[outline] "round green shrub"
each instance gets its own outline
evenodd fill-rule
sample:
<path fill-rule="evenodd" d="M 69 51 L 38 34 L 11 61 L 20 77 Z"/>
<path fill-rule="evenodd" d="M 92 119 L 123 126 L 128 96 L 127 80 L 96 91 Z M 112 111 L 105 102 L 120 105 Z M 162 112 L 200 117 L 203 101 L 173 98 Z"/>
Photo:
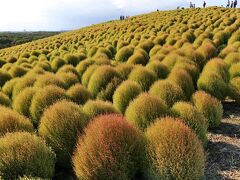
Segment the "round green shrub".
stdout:
<path fill-rule="evenodd" d="M 34 82 L 34 87 L 39 88 L 43 88 L 49 85 L 53 85 L 57 86 L 61 88 L 65 88 L 66 86 L 66 85 L 62 79 L 56 75 L 52 73 L 46 73 L 38 77 L 35 83 Z"/>
<path fill-rule="evenodd" d="M 170 107 L 176 102 L 183 100 L 187 99 L 186 98 L 183 91 L 182 90 L 178 85 L 168 80 L 158 80 L 160 81 L 156 81 L 151 87 L 149 91 L 149 93 L 156 96 L 161 99 Z"/>
<path fill-rule="evenodd" d="M 233 78 L 229 83 L 230 94 L 229 92 L 229 94 L 231 98 L 235 100 L 239 103 L 240 103 L 240 77 L 235 77 L 237 78 Z"/>
<path fill-rule="evenodd" d="M 13 65 L 9 71 L 7 72 L 13 77 L 20 77 L 26 74 L 27 73 L 27 69 L 26 69 L 22 67 L 17 65 Z"/>
<path fill-rule="evenodd" d="M 63 59 L 59 57 L 55 57 L 52 61 L 51 63 L 51 67 L 53 71 L 53 72 L 57 72 L 59 68 L 60 68 L 66 64 L 66 63 Z"/>
<path fill-rule="evenodd" d="M 63 99 L 67 99 L 67 97 L 65 93 L 65 90 L 61 88 L 56 86 L 50 85 L 38 90 L 35 94 L 32 99 L 32 102 L 30 107 L 30 111 L 31 115 L 34 125 L 38 126 L 40 118 L 41 118 L 43 111 L 53 104 L 58 101 Z"/>
<path fill-rule="evenodd" d="M 142 93 L 144 94 L 141 94 L 132 101 L 127 108 L 125 114 L 127 121 L 137 126 L 142 130 L 146 129 L 148 125 L 150 125 L 155 119 L 159 117 L 166 116 L 168 113 L 168 109 L 164 101 L 157 97 L 146 93 Z"/>
<path fill-rule="evenodd" d="M 188 72 L 182 69 L 173 69 L 169 75 L 168 78 L 169 81 L 173 82 L 179 86 L 183 90 L 184 94 L 187 99 L 191 99 L 190 98 L 193 93 L 195 89 L 192 78 L 188 73 Z"/>
<path fill-rule="evenodd" d="M 204 150 L 201 143 L 191 129 L 184 125 L 180 120 L 169 118 L 165 118 L 163 119 L 159 119 L 146 130 L 147 143 L 147 148 L 149 163 L 148 175 L 149 179 L 201 179 L 204 174 L 204 169 L 205 159 Z"/>
<path fill-rule="evenodd" d="M 30 118 L 31 117 L 30 112 L 30 108 L 32 101 L 33 96 L 35 95 L 36 91 L 34 88 L 30 87 L 28 88 L 26 88 L 18 94 L 19 95 L 15 97 L 13 101 L 13 105 L 12 106 L 14 110 L 23 115 Z"/>
<path fill-rule="evenodd" d="M 232 65 L 231 66 L 229 70 L 230 78 L 232 79 L 236 77 L 240 77 L 240 62 Z"/>
<path fill-rule="evenodd" d="M 205 91 L 215 97 L 219 99 L 220 100 L 222 100 L 227 96 L 228 92 L 228 85 L 222 78 L 219 74 L 212 72 L 208 72 L 200 75 L 200 77 L 197 82 L 198 90 L 202 90 Z"/>
<path fill-rule="evenodd" d="M 117 53 L 115 57 L 116 61 L 121 62 L 126 62 L 129 58 L 129 57 L 133 55 L 134 49 L 133 47 L 129 46 L 125 46 L 123 47 L 117 51 Z"/>
<path fill-rule="evenodd" d="M 45 179 L 49 179 L 53 178 L 54 174 L 55 159 L 55 155 L 50 148 L 46 146 L 45 142 L 40 138 L 33 134 L 28 133 L 24 132 L 18 132 L 14 133 L 10 133 L 0 139 L 0 177 L 4 179 L 17 179 L 24 176 L 36 177 L 40 177 Z"/>
<path fill-rule="evenodd" d="M 76 66 L 76 69 L 78 73 L 80 78 L 82 78 L 82 76 L 89 66 L 95 63 L 95 61 L 91 59 L 87 59 L 82 61 Z"/>
<path fill-rule="evenodd" d="M 12 106 L 11 105 L 11 101 L 7 95 L 2 92 L 0 92 L 0 105 L 8 107 Z"/>
<path fill-rule="evenodd" d="M 80 61 L 80 60 L 76 55 L 70 54 L 66 54 L 63 59 L 65 60 L 67 64 L 72 64 L 70 65 L 76 66 Z"/>
<path fill-rule="evenodd" d="M 169 70 L 168 70 L 167 66 L 166 66 L 160 62 L 156 61 L 151 61 L 153 62 L 149 62 L 146 67 L 148 69 L 154 72 L 155 72 L 156 76 L 157 74 L 158 79 L 163 79 L 167 78 L 168 74 L 169 74 Z"/>
<path fill-rule="evenodd" d="M 204 117 L 208 120 L 209 128 L 215 128 L 219 126 L 223 117 L 223 107 L 220 101 L 208 94 L 203 91 L 198 91 L 194 93 L 192 97 L 192 101 L 197 110 L 204 115 Z"/>
<path fill-rule="evenodd" d="M 137 64 L 146 65 L 148 61 L 148 59 L 146 59 L 144 55 L 140 53 L 134 53 L 133 55 L 128 58 L 127 63 L 130 64 Z"/>
<path fill-rule="evenodd" d="M 85 85 L 83 86 L 88 87 L 88 84 L 91 77 L 94 72 L 98 67 L 98 65 L 94 65 L 96 64 L 89 66 L 85 72 L 83 74 L 81 79 L 82 85 Z"/>
<path fill-rule="evenodd" d="M 145 139 L 142 133 L 135 127 L 130 125 L 126 122 L 122 116 L 112 115 L 106 115 L 95 118 L 87 127 L 84 135 L 80 139 L 73 157 L 73 162 L 74 168 L 77 178 L 82 179 L 133 179 L 143 177 L 143 173 L 145 166 Z"/>
<path fill-rule="evenodd" d="M 58 69 L 57 74 L 62 73 L 72 73 L 76 75 L 78 78 L 79 76 L 78 72 L 74 66 L 70 65 L 64 65 L 64 66 Z"/>
<path fill-rule="evenodd" d="M 148 90 L 153 83 L 157 80 L 157 75 L 152 71 L 147 69 L 146 67 L 139 66 L 135 68 L 134 68 L 130 74 L 129 73 L 129 77 L 128 79 L 136 82 L 140 85 L 143 91 L 148 91 Z"/>
<path fill-rule="evenodd" d="M 73 101 L 78 104 L 85 104 L 88 100 L 92 98 L 92 96 L 90 92 L 89 92 L 87 88 L 86 88 L 80 84 L 78 84 L 80 83 L 76 84 L 72 86 L 68 89 L 66 93 L 69 98 Z"/>
<path fill-rule="evenodd" d="M 105 89 L 107 85 L 114 77 L 118 77 L 119 76 L 114 68 L 110 66 L 99 66 L 94 72 L 91 77 L 88 84 L 88 88 L 91 93 L 95 98 L 99 92 L 103 89 Z"/>
<path fill-rule="evenodd" d="M 122 63 L 124 64 L 121 64 L 115 67 L 115 69 L 121 78 L 124 80 L 128 79 L 128 75 L 130 74 L 134 67 L 134 65 L 128 64 Z"/>
<path fill-rule="evenodd" d="M 49 146 L 51 146 L 56 154 L 57 160 L 57 164 L 61 167 L 71 168 L 71 156 L 76 145 L 77 137 L 81 135 L 85 126 L 87 122 L 87 116 L 83 113 L 81 109 L 78 105 L 68 101 L 64 100 L 56 103 L 48 108 L 43 114 L 40 121 L 39 128 L 39 133 L 46 141 Z"/>
<path fill-rule="evenodd" d="M 225 57 L 224 62 L 229 65 L 235 64 L 240 62 L 240 53 L 230 53 Z"/>
<path fill-rule="evenodd" d="M 65 86 L 65 88 L 68 88 L 75 84 L 79 83 L 78 75 L 77 77 L 74 73 L 68 72 L 60 72 L 62 73 L 57 73 L 57 77 L 61 77 L 59 78 L 64 82 Z"/>
<path fill-rule="evenodd" d="M 178 102 L 174 104 L 172 108 L 172 113 L 176 116 L 182 119 L 184 123 L 188 126 L 194 131 L 195 131 L 201 141 L 205 144 L 207 141 L 207 133 L 208 125 L 207 118 L 206 120 L 202 113 L 198 112 L 196 108 L 191 104 L 186 102 Z"/>
<path fill-rule="evenodd" d="M 137 83 L 133 81 L 128 80 L 126 81 L 125 81 L 120 85 L 119 86 L 116 90 L 113 96 L 113 104 L 116 109 L 123 114 L 124 114 L 126 109 L 130 102 L 142 92 L 141 87 Z"/>
<path fill-rule="evenodd" d="M 88 100 L 84 106 L 83 105 L 83 110 L 85 114 L 87 114 L 90 119 L 92 119 L 94 117 L 105 114 L 114 113 L 118 113 L 118 112 L 115 108 L 112 103 L 106 101 L 98 100 L 89 100 L 89 102 Z"/>
<path fill-rule="evenodd" d="M 18 131 L 26 131 L 31 132 L 33 131 L 33 127 L 31 123 L 28 119 L 21 115 L 9 108 L 2 106 L 0 106 L 0 137 L 6 135 L 4 134 Z"/>
<path fill-rule="evenodd" d="M 11 97 L 12 95 L 13 89 L 15 85 L 19 80 L 21 78 L 14 78 L 6 82 L 2 88 L 2 91 L 7 95 L 9 96 L 7 97 Z"/>
<path fill-rule="evenodd" d="M 11 80 L 12 77 L 11 76 L 7 71 L 0 69 L 0 87 L 3 87 L 4 85 L 7 81 Z"/>

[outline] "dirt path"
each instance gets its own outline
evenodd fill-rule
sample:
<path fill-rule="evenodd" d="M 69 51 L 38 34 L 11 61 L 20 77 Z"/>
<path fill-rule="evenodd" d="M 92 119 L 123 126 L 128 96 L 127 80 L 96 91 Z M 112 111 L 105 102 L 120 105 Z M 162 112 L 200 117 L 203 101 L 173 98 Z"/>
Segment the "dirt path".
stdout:
<path fill-rule="evenodd" d="M 240 180 L 240 105 L 235 104 L 231 103 L 224 103 L 224 118 L 221 123 L 220 127 L 215 130 L 210 131 L 208 135 L 209 142 L 207 147 L 208 161 L 206 168 L 206 179 L 213 180 Z"/>

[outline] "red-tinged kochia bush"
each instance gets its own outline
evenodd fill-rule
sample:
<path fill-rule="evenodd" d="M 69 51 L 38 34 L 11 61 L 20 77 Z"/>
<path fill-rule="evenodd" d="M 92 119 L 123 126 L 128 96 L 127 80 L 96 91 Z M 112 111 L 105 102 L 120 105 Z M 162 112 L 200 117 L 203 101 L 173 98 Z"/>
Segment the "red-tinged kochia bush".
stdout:
<path fill-rule="evenodd" d="M 73 101 L 78 104 L 85 104 L 88 100 L 92 98 L 92 96 L 90 92 L 89 92 L 87 88 L 86 88 L 80 84 L 78 84 L 80 83 L 76 84 L 72 86 L 68 89 L 66 93 L 69 98 Z"/>
<path fill-rule="evenodd" d="M 14 133 L 9 133 L 4 136 L 0 139 L 0 177 L 4 179 L 17 179 L 24 176 L 33 177 L 37 177 L 45 179 L 52 179 L 54 175 L 55 159 L 55 155 L 51 148 L 47 147 L 45 143 L 41 138 L 36 136 L 36 135 L 25 132 L 18 132 Z"/>
<path fill-rule="evenodd" d="M 132 100 L 142 92 L 141 87 L 137 83 L 133 81 L 128 80 L 126 81 L 125 81 L 120 85 L 119 86 L 116 90 L 113 96 L 113 104 L 117 110 L 123 114 L 124 114 L 127 107 Z"/>
<path fill-rule="evenodd" d="M 19 114 L 11 109 L 6 107 L 0 106 L 0 137 L 6 134 L 7 133 L 15 132 L 20 131 L 25 131 L 32 132 L 33 130 L 33 126 L 29 119 Z"/>
<path fill-rule="evenodd" d="M 157 118 L 165 116 L 168 114 L 168 110 L 167 106 L 164 101 L 156 96 L 148 94 L 149 93 L 144 93 L 142 94 L 141 94 L 132 101 L 127 108 L 125 114 L 127 121 L 137 126 L 142 130 L 144 130 L 149 125 Z"/>
<path fill-rule="evenodd" d="M 194 93 L 192 97 L 192 101 L 197 110 L 204 115 L 204 117 L 208 120 L 209 128 L 214 128 L 219 126 L 221 122 L 223 115 L 223 107 L 220 101 L 209 94 L 203 91 L 198 91 Z"/>
<path fill-rule="evenodd" d="M 193 179 L 197 180 L 202 178 L 204 174 L 204 167 L 205 159 L 204 150 L 201 143 L 193 131 L 185 125 L 179 120 L 170 118 L 166 118 L 162 119 L 159 119 L 146 130 L 146 135 L 148 144 L 147 149 L 149 161 L 149 166 L 148 175 L 149 179 Z"/>
<path fill-rule="evenodd" d="M 36 127 L 39 123 L 39 121 L 45 109 L 52 105 L 56 102 L 63 99 L 67 99 L 67 97 L 64 89 L 62 89 L 56 86 L 54 86 L 50 85 L 52 86 L 47 86 L 44 88 L 43 89 L 39 89 L 35 94 L 32 99 L 32 103 L 30 107 L 30 111 L 33 122 Z"/>
<path fill-rule="evenodd" d="M 172 108 L 172 111 L 173 115 L 182 119 L 182 121 L 194 131 L 195 131 L 199 138 L 203 143 L 204 145 L 207 141 L 207 136 L 208 122 L 205 118 L 202 113 L 198 112 L 196 108 L 191 104 L 187 102 L 176 102 Z"/>
<path fill-rule="evenodd" d="M 166 104 L 170 107 L 176 102 L 183 100 L 187 99 L 186 98 L 183 91 L 182 90 L 178 85 L 173 82 L 172 82 L 168 80 L 158 80 L 160 81 L 156 81 L 151 87 L 149 91 L 149 93 L 158 97 L 165 101 Z"/>
<path fill-rule="evenodd" d="M 117 115 L 112 114 L 108 115 L 100 116 L 91 121 L 85 130 L 85 134 L 79 138 L 76 150 L 73 157 L 73 163 L 75 172 L 78 179 L 135 179 L 143 177 L 143 171 L 146 167 L 145 160 L 145 139 L 142 133 L 135 127 L 127 123 L 123 117 Z"/>
<path fill-rule="evenodd" d="M 76 143 L 77 137 L 81 135 L 85 126 L 87 123 L 87 116 L 83 112 L 80 107 L 76 104 L 65 100 L 58 102 L 51 106 L 44 112 L 39 125 L 39 133 L 46 141 L 48 145 L 52 147 L 57 157 L 57 164 L 61 167 L 71 168 L 71 156 L 75 147 Z"/>

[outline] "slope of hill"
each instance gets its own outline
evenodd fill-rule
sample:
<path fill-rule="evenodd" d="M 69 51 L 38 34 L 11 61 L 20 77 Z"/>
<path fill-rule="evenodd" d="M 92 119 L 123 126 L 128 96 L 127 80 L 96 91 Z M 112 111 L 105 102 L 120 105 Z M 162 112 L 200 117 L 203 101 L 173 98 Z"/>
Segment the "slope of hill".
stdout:
<path fill-rule="evenodd" d="M 15 179 L 23 176 L 27 177 L 56 178 L 69 176 L 80 179 L 200 179 L 204 177 L 204 167 L 211 168 L 211 163 L 216 163 L 215 159 L 209 160 L 207 165 L 205 156 L 210 147 L 210 156 L 217 137 L 215 133 L 218 129 L 223 131 L 223 107 L 222 102 L 230 100 L 239 105 L 240 101 L 240 9 L 211 7 L 204 9 L 191 9 L 155 12 L 148 14 L 131 17 L 122 21 L 118 20 L 91 26 L 13 47 L 0 50 L 0 178 L 7 179 Z M 234 172 L 228 169 L 229 177 L 234 178 L 232 174 L 239 174 L 239 165 L 237 164 Z M 206 172 L 207 177 L 212 177 L 211 169 Z M 217 178 L 222 174 L 214 169 Z M 38 153 L 42 156 L 33 155 Z"/>

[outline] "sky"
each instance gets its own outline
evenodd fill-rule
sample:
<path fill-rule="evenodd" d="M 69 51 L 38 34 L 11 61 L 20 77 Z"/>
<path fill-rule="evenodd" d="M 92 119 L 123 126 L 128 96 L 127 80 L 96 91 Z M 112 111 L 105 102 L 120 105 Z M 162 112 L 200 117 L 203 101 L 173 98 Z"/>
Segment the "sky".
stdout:
<path fill-rule="evenodd" d="M 157 9 L 161 10 L 176 9 L 177 6 L 184 7 L 190 6 L 189 5 L 190 0 L 1 0 L 0 17 L 0 31 L 54 31 L 71 30 L 94 24 L 111 20 L 118 19 L 120 15 L 134 15 L 151 12 Z M 206 0 L 208 6 L 217 5 L 219 6 L 226 5 L 227 0 Z M 202 6 L 204 0 L 191 0 L 198 7 Z"/>

